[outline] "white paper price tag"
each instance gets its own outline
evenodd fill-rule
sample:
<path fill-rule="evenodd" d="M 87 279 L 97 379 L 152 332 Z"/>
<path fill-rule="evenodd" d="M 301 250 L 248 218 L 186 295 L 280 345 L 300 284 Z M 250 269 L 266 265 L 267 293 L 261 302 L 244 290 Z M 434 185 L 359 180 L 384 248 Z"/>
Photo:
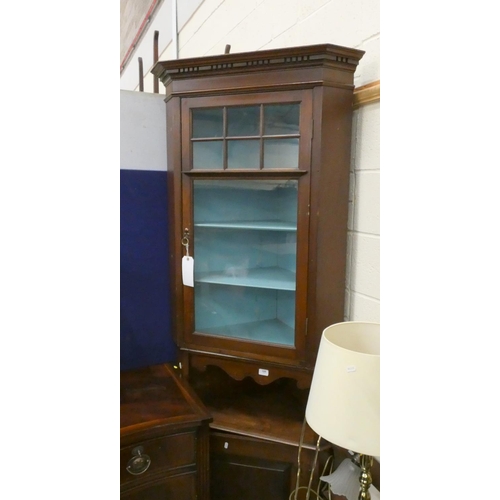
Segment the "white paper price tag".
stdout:
<path fill-rule="evenodd" d="M 194 266 L 194 259 L 190 256 L 184 256 L 182 259 L 182 276 L 183 284 L 187 286 L 194 287 L 194 270 L 193 272 Z"/>

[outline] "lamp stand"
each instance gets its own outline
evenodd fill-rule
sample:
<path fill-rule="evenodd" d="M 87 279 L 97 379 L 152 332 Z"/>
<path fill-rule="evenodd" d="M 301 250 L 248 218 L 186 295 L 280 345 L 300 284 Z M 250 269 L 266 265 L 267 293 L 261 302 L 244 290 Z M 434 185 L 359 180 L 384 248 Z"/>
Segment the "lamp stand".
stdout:
<path fill-rule="evenodd" d="M 360 491 L 358 496 L 358 500 L 371 500 L 371 496 L 369 490 L 372 483 L 371 469 L 373 462 L 373 457 L 368 455 L 361 454 L 359 458 L 361 471 L 360 476 Z"/>

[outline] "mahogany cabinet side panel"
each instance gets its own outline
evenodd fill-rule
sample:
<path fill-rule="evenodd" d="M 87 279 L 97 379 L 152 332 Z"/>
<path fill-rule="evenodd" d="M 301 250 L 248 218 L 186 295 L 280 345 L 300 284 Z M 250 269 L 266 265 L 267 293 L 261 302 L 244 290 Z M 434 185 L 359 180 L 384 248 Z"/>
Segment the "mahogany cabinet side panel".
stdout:
<path fill-rule="evenodd" d="M 322 332 L 327 326 L 344 320 L 348 206 L 351 145 L 352 107 L 352 91 L 330 87 L 317 87 L 315 92 L 314 127 L 315 141 L 312 154 L 311 217 L 309 274 L 308 331 L 308 365 L 314 366 L 316 356 Z"/>

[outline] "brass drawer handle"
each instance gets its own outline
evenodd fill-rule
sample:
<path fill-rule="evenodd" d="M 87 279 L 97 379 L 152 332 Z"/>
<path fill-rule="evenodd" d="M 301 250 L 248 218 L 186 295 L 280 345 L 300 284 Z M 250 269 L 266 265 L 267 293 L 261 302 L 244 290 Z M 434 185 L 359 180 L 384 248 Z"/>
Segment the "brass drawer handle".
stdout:
<path fill-rule="evenodd" d="M 151 463 L 151 460 L 149 456 L 143 453 L 143 446 L 137 446 L 132 451 L 132 457 L 128 462 L 126 469 L 130 474 L 135 475 L 139 475 L 144 473 L 149 467 Z"/>

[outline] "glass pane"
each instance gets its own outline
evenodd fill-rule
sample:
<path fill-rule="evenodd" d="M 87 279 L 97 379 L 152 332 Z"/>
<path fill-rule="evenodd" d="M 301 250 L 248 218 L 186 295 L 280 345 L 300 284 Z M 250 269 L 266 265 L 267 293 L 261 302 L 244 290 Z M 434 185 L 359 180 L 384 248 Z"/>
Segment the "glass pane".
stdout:
<path fill-rule="evenodd" d="M 260 128 L 260 106 L 254 106 L 250 107 L 231 107 L 227 108 L 227 136 L 258 136 Z"/>
<path fill-rule="evenodd" d="M 194 215 L 195 237 L 194 247 L 195 313 L 195 328 L 199 332 L 238 339 L 293 346 L 295 341 L 295 318 L 297 199 L 297 180 L 194 180 Z"/>
<path fill-rule="evenodd" d="M 192 138 L 200 138 L 223 137 L 223 112 L 222 108 L 201 108 L 192 110 Z"/>
<path fill-rule="evenodd" d="M 193 142 L 193 169 L 223 169 L 223 141 L 205 141 L 203 142 Z"/>
<path fill-rule="evenodd" d="M 260 165 L 260 140 L 228 140 L 228 169 L 259 169 Z"/>
<path fill-rule="evenodd" d="M 291 139 L 264 139 L 264 153 L 263 168 L 298 168 L 299 146 L 299 138 L 295 138 Z"/>
<path fill-rule="evenodd" d="M 268 105 L 264 106 L 264 135 L 299 134 L 299 115 L 300 111 L 298 102 L 294 104 L 290 104 Z"/>

